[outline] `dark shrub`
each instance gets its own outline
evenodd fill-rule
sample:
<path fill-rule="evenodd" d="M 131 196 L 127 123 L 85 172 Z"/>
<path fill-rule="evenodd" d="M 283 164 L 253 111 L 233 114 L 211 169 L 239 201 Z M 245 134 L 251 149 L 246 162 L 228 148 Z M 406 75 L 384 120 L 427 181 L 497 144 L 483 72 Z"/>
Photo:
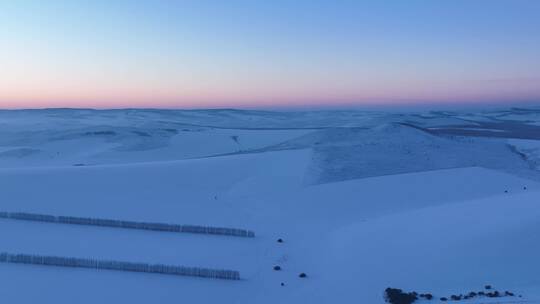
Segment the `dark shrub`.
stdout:
<path fill-rule="evenodd" d="M 449 298 L 451 298 L 451 300 L 458 301 L 462 299 L 462 296 L 461 295 L 457 296 L 459 295 L 453 295 Z"/>
<path fill-rule="evenodd" d="M 449 300 L 445 297 L 441 297 L 440 300 L 442 301 L 446 301 Z"/>
<path fill-rule="evenodd" d="M 417 296 L 415 292 L 407 293 L 403 292 L 401 289 L 391 288 L 387 288 L 385 291 L 385 301 L 394 304 L 410 304 L 417 300 Z"/>
<path fill-rule="evenodd" d="M 279 243 L 283 243 L 283 239 L 280 238 L 276 241 Z"/>
<path fill-rule="evenodd" d="M 308 276 L 304 273 L 300 273 L 299 276 L 301 278 L 305 278 Z"/>
<path fill-rule="evenodd" d="M 487 290 L 489 290 L 493 287 L 490 285 L 486 285 L 485 288 Z"/>
<path fill-rule="evenodd" d="M 429 300 L 433 299 L 433 295 L 429 293 L 425 293 L 427 294 L 420 294 L 419 297 L 424 298 L 428 300 Z"/>
<path fill-rule="evenodd" d="M 505 291 L 505 295 L 508 296 L 514 296 L 514 293 L 513 293 L 509 291 Z"/>
<path fill-rule="evenodd" d="M 473 297 L 477 296 L 477 293 L 475 292 L 471 292 L 467 295 L 469 295 L 469 297 Z"/>
<path fill-rule="evenodd" d="M 281 267 L 276 265 L 275 267 L 274 265 L 273 269 L 276 271 L 280 271 L 281 269 Z"/>
<path fill-rule="evenodd" d="M 500 297 L 500 293 L 497 291 L 493 291 L 495 292 L 490 292 L 486 294 L 487 296 L 491 298 Z"/>

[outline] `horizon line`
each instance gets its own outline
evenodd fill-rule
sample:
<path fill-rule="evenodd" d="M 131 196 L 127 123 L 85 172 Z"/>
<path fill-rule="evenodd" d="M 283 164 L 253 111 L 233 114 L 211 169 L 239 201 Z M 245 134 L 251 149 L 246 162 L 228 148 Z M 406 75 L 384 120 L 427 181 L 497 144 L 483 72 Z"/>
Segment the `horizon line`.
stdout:
<path fill-rule="evenodd" d="M 503 102 L 498 101 L 488 102 L 451 102 L 434 104 L 421 102 L 405 104 L 401 103 L 389 104 L 364 104 L 314 105 L 305 105 L 285 106 L 281 105 L 271 106 L 230 106 L 192 107 L 178 106 L 174 107 L 164 106 L 158 106 L 150 107 L 146 106 L 94 107 L 83 106 L 79 107 L 66 106 L 50 107 L 0 107 L 0 111 L 34 111 L 57 110 L 76 110 L 99 111 L 142 110 L 184 111 L 253 111 L 270 112 L 309 111 L 373 111 L 390 110 L 394 111 L 407 110 L 423 110 L 425 111 L 447 109 L 457 109 L 486 108 L 490 109 L 501 108 L 528 107 L 533 107 L 540 106 L 540 100 L 527 100 L 525 101 Z"/>

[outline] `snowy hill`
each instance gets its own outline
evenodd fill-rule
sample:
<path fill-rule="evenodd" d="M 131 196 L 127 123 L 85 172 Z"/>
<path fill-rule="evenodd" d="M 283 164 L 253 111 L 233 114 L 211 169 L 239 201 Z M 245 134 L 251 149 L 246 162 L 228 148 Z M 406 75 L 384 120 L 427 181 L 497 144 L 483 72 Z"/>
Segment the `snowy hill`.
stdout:
<path fill-rule="evenodd" d="M 241 281 L 233 281 L 92 269 L 0 263 L 0 281 L 3 287 L 3 298 L 12 303 L 111 303 L 115 302 L 204 303 L 384 303 L 383 292 L 388 286 L 435 295 L 431 302 L 440 302 L 439 298 L 481 289 L 488 284 L 501 291 L 513 291 L 515 297 L 481 298 L 481 302 L 540 303 L 539 263 L 540 201 L 540 176 L 535 165 L 539 147 L 529 130 L 536 128 L 537 111 L 510 110 L 493 113 L 449 113 L 443 112 L 396 114 L 360 112 L 275 112 L 223 110 L 194 111 L 130 110 L 64 110 L 0 111 L 0 212 L 23 212 L 136 221 L 247 228 L 255 231 L 255 238 L 163 232 L 0 219 L 1 252 L 5 252 L 232 269 L 240 271 Z M 470 133 L 473 126 L 484 129 L 481 133 Z M 490 135 L 505 130 L 506 137 Z M 470 300 L 453 302 L 478 303 Z"/>

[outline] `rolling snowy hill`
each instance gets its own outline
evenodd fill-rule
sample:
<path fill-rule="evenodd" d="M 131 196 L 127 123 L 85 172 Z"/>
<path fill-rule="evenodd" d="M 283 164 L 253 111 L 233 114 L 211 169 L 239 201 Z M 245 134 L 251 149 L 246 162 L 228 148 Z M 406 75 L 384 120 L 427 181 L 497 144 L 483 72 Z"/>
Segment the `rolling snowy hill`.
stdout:
<path fill-rule="evenodd" d="M 0 252 L 5 252 L 232 269 L 240 271 L 241 281 L 234 281 L 103 270 L 0 263 L 2 297 L 12 303 L 109 303 L 118 302 L 141 303 L 213 303 L 383 303 L 383 290 L 388 287 L 433 294 L 436 298 L 427 302 L 439 302 L 439 298 L 481 289 L 488 284 L 497 290 L 514 292 L 516 296 L 452 302 L 540 303 L 540 241 L 540 176 L 535 165 L 539 149 L 536 132 L 538 111 L 518 109 L 478 113 L 455 112 L 405 113 L 401 114 L 358 112 L 275 112 L 223 110 L 194 111 L 128 110 L 66 110 L 0 111 L 0 212 L 24 212 L 124 220 L 246 228 L 256 231 L 256 238 L 240 238 L 212 235 L 163 232 L 0 219 Z"/>

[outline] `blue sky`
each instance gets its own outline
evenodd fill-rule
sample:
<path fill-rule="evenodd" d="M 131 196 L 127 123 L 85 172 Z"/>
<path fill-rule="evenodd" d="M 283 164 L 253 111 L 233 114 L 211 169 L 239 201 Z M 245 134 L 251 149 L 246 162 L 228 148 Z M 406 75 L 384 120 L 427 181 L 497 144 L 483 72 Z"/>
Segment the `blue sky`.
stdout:
<path fill-rule="evenodd" d="M 540 101 L 540 1 L 506 0 L 482 1 L 203 1 L 28 1 L 0 1 L 0 107 L 45 107 L 64 106 L 117 107 L 130 106 L 161 107 L 237 107 L 323 105 L 338 105 L 497 102 Z"/>

